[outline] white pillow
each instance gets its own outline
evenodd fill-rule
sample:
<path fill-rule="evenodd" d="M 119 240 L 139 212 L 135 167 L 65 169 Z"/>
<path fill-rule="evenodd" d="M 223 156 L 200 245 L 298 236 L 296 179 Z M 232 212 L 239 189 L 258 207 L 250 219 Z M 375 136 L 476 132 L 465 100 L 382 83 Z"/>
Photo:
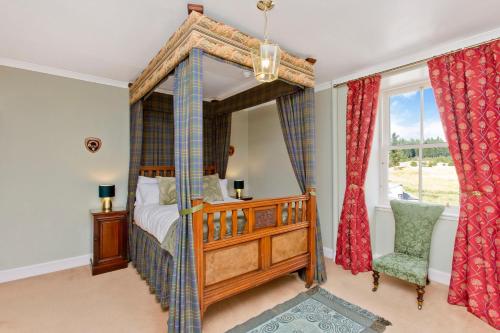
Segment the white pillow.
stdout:
<path fill-rule="evenodd" d="M 151 184 L 151 183 L 156 184 L 158 183 L 158 181 L 155 177 L 151 177 L 139 176 L 138 180 L 138 184 L 142 184 L 146 183 Z"/>
<path fill-rule="evenodd" d="M 219 179 L 219 183 L 221 190 L 223 198 L 229 198 L 228 189 L 227 183 L 228 185 L 227 179 Z"/>
<path fill-rule="evenodd" d="M 159 185 L 154 183 L 143 183 L 138 185 L 139 195 L 141 201 L 140 202 L 141 205 L 155 204 L 159 204 Z"/>
<path fill-rule="evenodd" d="M 138 180 L 138 184 L 137 186 L 135 200 L 136 198 L 135 205 L 143 205 L 142 199 L 141 196 L 139 189 L 140 185 L 145 184 L 158 184 L 158 180 L 156 178 L 152 177 L 139 176 Z"/>

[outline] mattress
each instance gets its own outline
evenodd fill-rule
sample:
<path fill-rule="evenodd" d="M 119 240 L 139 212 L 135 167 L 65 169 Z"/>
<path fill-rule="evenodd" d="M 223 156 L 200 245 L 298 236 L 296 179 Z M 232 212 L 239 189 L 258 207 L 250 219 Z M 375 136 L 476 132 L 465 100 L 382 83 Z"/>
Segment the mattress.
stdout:
<path fill-rule="evenodd" d="M 164 241 L 167 235 L 179 217 L 179 214 L 177 204 L 171 205 L 150 204 L 148 205 L 139 205 L 134 208 L 134 221 L 139 227 L 153 236 L 162 244 Z M 235 202 L 239 202 L 240 200 L 229 198 L 225 198 L 224 201 L 220 201 L 212 202 L 212 204 Z M 204 234 L 206 234 L 206 225 L 204 225 Z M 216 220 L 219 217 L 215 216 Z"/>

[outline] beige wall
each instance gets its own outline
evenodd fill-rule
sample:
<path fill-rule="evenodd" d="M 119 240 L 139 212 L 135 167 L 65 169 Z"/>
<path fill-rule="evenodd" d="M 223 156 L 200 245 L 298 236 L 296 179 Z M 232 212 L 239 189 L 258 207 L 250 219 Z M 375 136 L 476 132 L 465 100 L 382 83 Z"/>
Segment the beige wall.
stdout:
<path fill-rule="evenodd" d="M 128 166 L 129 144 L 128 95 L 127 89 L 113 87 L 0 66 L 0 141 L 3 145 L 0 167 L 0 270 L 88 254 L 91 250 L 91 224 L 88 210 L 99 206 L 97 187 L 100 182 L 117 184 L 115 206 L 124 205 L 127 191 L 126 184 Z M 102 139 L 103 145 L 99 152 L 92 154 L 85 150 L 83 143 L 86 136 L 94 136 Z"/>
<path fill-rule="evenodd" d="M 248 148 L 249 150 L 248 142 L 248 112 L 246 111 L 232 113 L 231 136 L 230 143 L 235 147 L 235 151 L 234 155 L 229 157 L 227 170 L 226 173 L 226 177 L 228 180 L 229 194 L 233 196 L 233 181 L 237 179 L 245 181 L 245 186 L 244 193 L 251 193 L 248 175 Z"/>
<path fill-rule="evenodd" d="M 248 111 L 249 143 L 249 152 L 248 165 L 249 181 L 251 188 L 251 193 L 254 197 L 263 198 L 276 197 L 297 194 L 301 192 L 296 180 L 288 155 L 282 133 L 276 106 L 272 104 Z"/>
<path fill-rule="evenodd" d="M 332 90 L 328 89 L 316 93 L 315 98 L 316 134 L 316 161 L 317 189 L 317 201 L 319 212 L 319 216 L 322 230 L 323 246 L 334 250 L 334 244 L 333 237 L 334 231 L 333 207 L 332 203 L 334 199 L 333 192 L 333 171 L 332 164 L 333 160 L 332 155 L 332 140 L 335 132 L 332 128 Z"/>
<path fill-rule="evenodd" d="M 244 111 L 233 113 L 233 124 L 231 142 L 239 142 L 240 146 L 235 145 L 236 153 L 230 160 L 228 168 L 228 177 L 239 172 L 243 175 L 238 166 L 245 165 L 247 170 L 247 176 L 245 185 L 248 189 L 247 193 L 257 198 L 265 198 L 290 195 L 300 193 L 300 189 L 297 183 L 287 152 L 275 103 Z M 331 116 L 332 90 L 326 90 L 316 94 L 316 130 L 317 152 L 317 195 L 324 246 L 332 249 L 333 241 L 332 194 L 333 190 L 332 175 L 332 143 Z M 246 142 L 248 148 L 244 147 L 245 139 L 241 137 L 246 132 L 248 136 Z M 247 151 L 247 157 L 236 156 L 239 152 L 243 153 Z M 235 160 L 246 161 L 244 165 Z M 243 128 L 247 125 L 247 131 Z"/>

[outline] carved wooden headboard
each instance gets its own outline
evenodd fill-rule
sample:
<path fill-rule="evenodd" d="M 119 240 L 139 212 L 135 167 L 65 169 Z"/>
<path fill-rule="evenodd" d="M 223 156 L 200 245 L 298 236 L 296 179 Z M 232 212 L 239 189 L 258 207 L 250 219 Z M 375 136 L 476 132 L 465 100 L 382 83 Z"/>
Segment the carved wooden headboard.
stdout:
<path fill-rule="evenodd" d="M 142 166 L 139 171 L 139 175 L 147 177 L 154 177 L 158 176 L 167 177 L 175 177 L 175 166 Z M 210 166 L 205 166 L 203 171 L 204 175 L 212 175 L 216 173 L 216 168 L 212 165 Z"/>

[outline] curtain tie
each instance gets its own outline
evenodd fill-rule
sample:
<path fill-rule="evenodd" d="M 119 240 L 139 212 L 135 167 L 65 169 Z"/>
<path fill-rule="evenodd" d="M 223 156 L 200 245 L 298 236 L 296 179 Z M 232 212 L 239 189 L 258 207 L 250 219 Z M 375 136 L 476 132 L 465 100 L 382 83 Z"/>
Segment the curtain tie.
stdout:
<path fill-rule="evenodd" d="M 465 192 L 461 192 L 461 195 L 469 196 L 473 196 L 478 197 L 482 196 L 482 193 L 479 191 L 467 191 Z"/>
<path fill-rule="evenodd" d="M 364 189 L 364 187 L 354 184 L 350 184 L 349 187 L 351 189 Z"/>
<path fill-rule="evenodd" d="M 192 214 L 202 209 L 205 206 L 202 204 L 200 204 L 193 207 L 180 210 L 179 214 L 182 216 L 183 216 L 187 215 Z"/>

